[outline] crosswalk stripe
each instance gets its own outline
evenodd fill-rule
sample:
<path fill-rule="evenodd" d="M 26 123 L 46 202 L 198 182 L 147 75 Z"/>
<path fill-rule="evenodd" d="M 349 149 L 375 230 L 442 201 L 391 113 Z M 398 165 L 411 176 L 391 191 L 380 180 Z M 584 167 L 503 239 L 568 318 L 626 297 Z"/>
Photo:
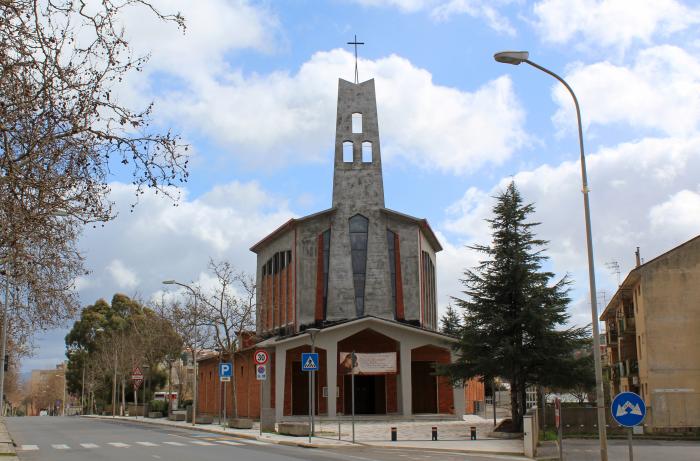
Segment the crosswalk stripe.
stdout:
<path fill-rule="evenodd" d="M 255 440 L 254 440 L 247 439 L 242 441 L 247 444 L 260 445 L 268 445 L 271 443 L 267 442 L 263 442 Z"/>
<path fill-rule="evenodd" d="M 185 446 L 185 444 L 178 442 L 165 441 L 164 444 L 167 444 L 173 446 Z"/>
<path fill-rule="evenodd" d="M 37 450 L 40 448 L 36 445 L 21 445 L 20 450 L 25 451 L 32 451 Z"/>
<path fill-rule="evenodd" d="M 202 446 L 213 446 L 216 444 L 204 441 L 194 440 L 196 441 L 191 441 L 192 444 L 194 444 Z"/>
<path fill-rule="evenodd" d="M 217 442 L 224 444 L 234 446 L 239 446 L 243 445 L 243 443 L 230 441 L 224 440 L 220 440 Z"/>
<path fill-rule="evenodd" d="M 80 445 L 84 448 L 92 449 L 93 448 L 99 448 L 99 445 L 92 443 L 81 443 Z"/>
<path fill-rule="evenodd" d="M 52 448 L 60 450 L 67 450 L 71 448 L 67 445 L 63 444 L 51 444 Z"/>
<path fill-rule="evenodd" d="M 152 447 L 156 447 L 159 445 L 151 442 L 135 442 L 138 444 L 144 446 Z"/>
<path fill-rule="evenodd" d="M 109 445 L 119 448 L 126 448 L 131 446 L 129 445 L 124 443 L 116 442 L 110 442 Z"/>

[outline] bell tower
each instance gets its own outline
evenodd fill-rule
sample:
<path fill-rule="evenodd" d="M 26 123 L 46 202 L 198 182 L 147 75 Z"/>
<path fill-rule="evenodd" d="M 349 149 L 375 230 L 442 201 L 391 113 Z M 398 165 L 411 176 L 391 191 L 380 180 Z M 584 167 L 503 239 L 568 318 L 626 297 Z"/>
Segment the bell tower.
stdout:
<path fill-rule="evenodd" d="M 374 79 L 355 84 L 339 78 L 338 93 L 332 206 L 338 208 L 354 209 L 367 207 L 376 208 L 384 208 L 384 198 L 380 146 Z"/>

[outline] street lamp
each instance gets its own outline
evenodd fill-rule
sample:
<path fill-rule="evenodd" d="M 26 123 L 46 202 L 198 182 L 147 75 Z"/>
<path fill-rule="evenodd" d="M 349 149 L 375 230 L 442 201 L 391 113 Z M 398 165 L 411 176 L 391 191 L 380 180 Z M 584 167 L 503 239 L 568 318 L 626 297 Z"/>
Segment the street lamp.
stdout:
<path fill-rule="evenodd" d="M 166 280 L 161 283 L 168 285 L 177 285 L 186 288 L 192 293 L 194 300 L 194 337 L 192 354 L 194 365 L 193 395 L 193 397 L 192 427 L 196 425 L 197 403 L 197 390 L 198 366 L 196 356 L 197 330 L 197 294 L 195 290 L 188 285 L 174 280 Z"/>
<path fill-rule="evenodd" d="M 582 126 L 579 104 L 574 92 L 567 82 L 557 74 L 529 60 L 529 53 L 525 51 L 505 51 L 494 54 L 494 58 L 497 62 L 515 65 L 526 63 L 550 75 L 564 85 L 573 98 L 577 117 L 580 153 L 582 188 L 584 206 L 589 282 L 591 305 L 594 366 L 595 364 L 597 418 L 600 446 L 600 461 L 608 461 L 606 430 L 605 407 L 602 377 L 602 366 L 600 356 L 600 343 L 598 321 L 597 296 L 594 267 L 589 199 L 589 192 L 584 152 Z"/>
<path fill-rule="evenodd" d="M 66 369 L 66 365 L 64 362 L 64 367 L 62 376 L 59 374 L 54 376 L 59 377 L 63 376 L 63 391 L 62 410 L 62 416 L 66 416 L 66 396 L 67 392 Z"/>
<path fill-rule="evenodd" d="M 314 385 L 315 377 L 315 370 L 312 370 L 310 374 L 309 385 L 309 414 L 310 420 L 309 443 L 311 443 L 311 438 L 314 434 L 314 430 L 315 396 L 315 389 Z M 304 331 L 309 334 L 311 339 L 311 354 L 315 353 L 315 337 L 321 330 L 317 328 L 308 328 Z"/>

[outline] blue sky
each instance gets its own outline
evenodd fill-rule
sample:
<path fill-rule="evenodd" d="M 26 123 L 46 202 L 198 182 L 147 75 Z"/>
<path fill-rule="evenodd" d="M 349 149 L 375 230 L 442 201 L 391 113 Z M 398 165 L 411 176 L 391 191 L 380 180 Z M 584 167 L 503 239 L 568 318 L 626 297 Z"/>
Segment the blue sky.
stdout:
<path fill-rule="evenodd" d="M 247 248 L 290 217 L 312 213 L 330 206 L 337 78 L 353 79 L 354 51 L 345 43 L 358 36 L 360 81 L 375 77 L 387 207 L 429 219 L 445 249 L 438 257 L 438 286 L 441 309 L 460 292 L 459 275 L 479 259 L 465 245 L 488 242 L 487 219 L 496 193 L 514 179 L 527 201 L 535 202 L 541 237 L 550 240 L 551 270 L 574 277 L 572 324 L 590 323 L 576 126 L 571 99 L 554 79 L 528 66 L 510 66 L 494 62 L 493 53 L 504 49 L 528 50 L 532 60 L 566 77 L 581 102 L 591 189 L 595 255 L 599 288 L 609 299 L 618 281 L 605 264 L 617 260 L 624 275 L 632 267 L 635 246 L 647 260 L 700 233 L 700 112 L 699 7 L 676 0 L 489 0 L 287 0 L 260 2 L 238 0 L 156 1 L 164 11 L 180 10 L 189 22 L 185 35 L 136 9 L 123 20 L 135 52 L 152 54 L 144 72 L 132 75 L 118 90 L 121 100 L 136 108 L 155 102 L 154 123 L 179 131 L 192 147 L 191 177 L 178 208 L 159 196 L 145 195 L 134 213 L 127 212 L 134 195 L 123 172 L 115 171 L 111 194 L 122 213 L 102 229 L 86 230 L 81 242 L 91 274 L 76 283 L 84 306 L 118 291 L 148 300 L 160 293 L 162 279 L 212 283 L 205 270 L 208 258 L 227 259 L 240 268 L 254 273 L 254 256 Z M 37 334 L 35 357 L 23 361 L 23 369 L 50 367 L 62 359 L 64 329 Z"/>

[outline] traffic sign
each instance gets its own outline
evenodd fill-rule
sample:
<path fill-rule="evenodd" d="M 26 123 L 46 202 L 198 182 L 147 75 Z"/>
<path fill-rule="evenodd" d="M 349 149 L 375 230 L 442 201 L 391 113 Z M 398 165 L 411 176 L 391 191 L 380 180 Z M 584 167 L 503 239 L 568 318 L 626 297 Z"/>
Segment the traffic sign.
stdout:
<path fill-rule="evenodd" d="M 266 365 L 257 365 L 256 368 L 256 379 L 260 381 L 265 381 L 267 378 L 267 374 L 266 369 L 267 369 Z"/>
<path fill-rule="evenodd" d="M 318 353 L 302 353 L 302 371 L 315 371 L 319 369 Z"/>
<path fill-rule="evenodd" d="M 615 421 L 622 426 L 631 427 L 638 425 L 644 420 L 646 413 L 646 407 L 644 401 L 638 394 L 631 392 L 621 392 L 613 400 L 611 406 L 611 414 Z"/>
<path fill-rule="evenodd" d="M 254 355 L 254 359 L 256 364 L 260 365 L 264 365 L 268 362 L 269 358 L 269 357 L 268 353 L 264 350 L 257 350 Z"/>
<path fill-rule="evenodd" d="M 220 381 L 224 382 L 225 381 L 229 381 L 231 380 L 232 372 L 232 364 L 227 362 L 223 362 L 219 364 L 219 373 Z"/>
<path fill-rule="evenodd" d="M 144 377 L 139 367 L 135 367 L 132 371 L 131 376 L 132 381 L 143 380 Z"/>
<path fill-rule="evenodd" d="M 559 398 L 555 398 L 554 404 L 555 420 L 555 425 L 557 429 L 560 427 L 561 421 L 561 402 Z"/>
<path fill-rule="evenodd" d="M 134 389 L 135 390 L 139 389 L 144 380 L 140 379 L 137 379 L 133 380 L 132 378 L 132 385 Z"/>

